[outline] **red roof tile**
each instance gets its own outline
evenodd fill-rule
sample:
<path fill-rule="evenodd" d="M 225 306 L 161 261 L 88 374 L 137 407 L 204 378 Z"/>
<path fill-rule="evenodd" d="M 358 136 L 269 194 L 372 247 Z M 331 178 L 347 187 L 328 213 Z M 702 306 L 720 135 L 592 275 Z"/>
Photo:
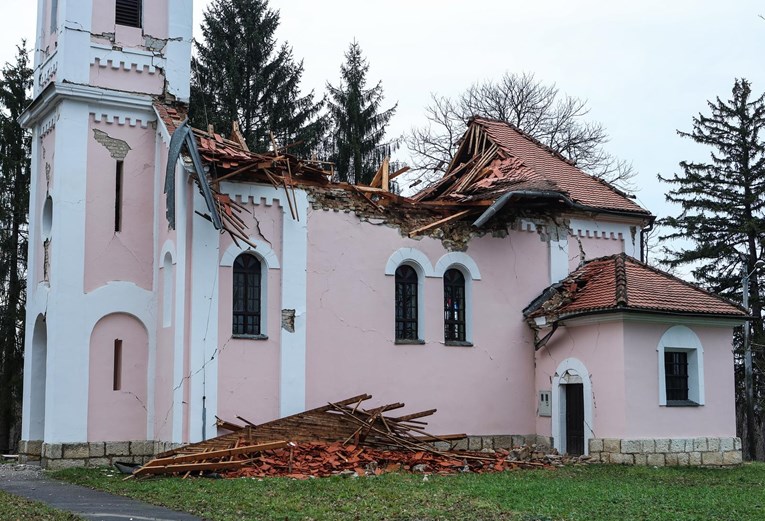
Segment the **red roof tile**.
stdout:
<path fill-rule="evenodd" d="M 552 316 L 561 319 L 591 312 L 616 311 L 636 311 L 693 315 L 704 315 L 742 317 L 747 316 L 743 309 L 726 299 L 708 292 L 698 287 L 643 263 L 624 254 L 590 260 L 558 284 L 552 287 L 526 311 L 527 317 Z"/>
<path fill-rule="evenodd" d="M 511 156 L 500 169 L 506 177 L 523 179 L 534 178 L 543 180 L 571 198 L 576 203 L 595 208 L 649 214 L 647 211 L 609 184 L 582 171 L 561 155 L 532 138 L 507 122 L 480 118 L 473 118 L 474 122 L 482 127 L 494 143 Z"/>

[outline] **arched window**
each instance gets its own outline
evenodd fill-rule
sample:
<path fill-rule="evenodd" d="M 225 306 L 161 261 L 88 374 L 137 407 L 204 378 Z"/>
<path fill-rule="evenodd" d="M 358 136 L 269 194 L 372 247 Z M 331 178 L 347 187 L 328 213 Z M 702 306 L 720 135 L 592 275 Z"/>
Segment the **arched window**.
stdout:
<path fill-rule="evenodd" d="M 418 340 L 418 275 L 414 268 L 408 265 L 401 265 L 396 269 L 395 276 L 395 336 L 396 340 Z"/>
<path fill-rule="evenodd" d="M 233 335 L 261 335 L 261 262 L 254 256 L 246 253 L 240 255 L 235 259 L 233 267 Z"/>
<path fill-rule="evenodd" d="M 465 308 L 466 304 L 465 289 L 465 278 L 461 271 L 457 269 L 449 269 L 444 274 L 443 280 L 444 284 L 444 337 L 446 342 L 466 342 L 466 327 Z"/>

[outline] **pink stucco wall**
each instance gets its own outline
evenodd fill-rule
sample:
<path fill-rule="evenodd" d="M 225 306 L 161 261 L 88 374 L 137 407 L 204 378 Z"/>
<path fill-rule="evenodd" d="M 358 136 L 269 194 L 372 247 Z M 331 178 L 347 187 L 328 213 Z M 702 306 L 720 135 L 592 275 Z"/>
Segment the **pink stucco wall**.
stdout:
<path fill-rule="evenodd" d="M 435 432 L 470 432 L 475 434 L 530 433 L 534 432 L 533 403 L 533 350 L 530 333 L 523 321 L 520 311 L 534 295 L 549 283 L 546 270 L 538 270 L 538 264 L 546 258 L 546 246 L 535 232 L 513 232 L 506 238 L 483 237 L 472 241 L 467 252 L 480 268 L 482 280 L 473 281 L 474 347 L 445 346 L 443 342 L 443 283 L 441 278 L 425 278 L 424 286 L 425 345 L 394 345 L 394 278 L 384 273 L 387 260 L 398 248 L 411 247 L 422 251 L 433 265 L 447 252 L 439 241 L 429 238 L 417 240 L 403 238 L 397 229 L 364 223 L 351 214 L 315 211 L 309 214 L 308 287 L 307 406 L 313 406 L 363 392 L 373 394 L 377 403 L 403 401 L 409 411 L 438 408 L 429 428 Z"/>
<path fill-rule="evenodd" d="M 220 267 L 219 301 L 220 305 L 219 337 L 220 353 L 219 362 L 218 417 L 237 422 L 236 416 L 241 416 L 256 424 L 279 417 L 279 388 L 281 309 L 281 269 L 269 269 L 262 263 L 268 281 L 261 296 L 267 307 L 266 313 L 267 321 L 264 333 L 268 339 L 250 339 L 232 338 L 233 267 Z M 281 259 L 282 244 L 282 209 L 278 206 L 254 205 L 246 202 L 245 207 L 253 213 L 241 215 L 252 237 L 270 244 L 277 258 Z M 232 243 L 230 237 L 222 235 L 220 252 L 222 256 Z"/>
<path fill-rule="evenodd" d="M 89 292 L 111 281 L 129 281 L 145 289 L 151 289 L 153 273 L 153 233 L 154 201 L 151 189 L 153 185 L 155 145 L 155 133 L 153 129 L 95 122 L 91 120 L 88 142 L 87 166 L 88 170 L 85 260 L 85 291 Z M 110 137 L 126 141 L 131 148 L 124 161 L 122 193 L 122 218 L 121 231 L 115 233 L 115 202 L 116 162 L 107 148 L 94 139 L 93 128 L 107 133 Z"/>
<path fill-rule="evenodd" d="M 148 336 L 144 325 L 134 317 L 124 314 L 112 314 L 101 319 L 95 326 L 91 335 L 89 363 L 88 420 L 88 441 L 142 440 L 147 438 L 147 388 Z M 122 364 L 121 389 L 114 391 L 114 339 L 122 339 Z"/>
<path fill-rule="evenodd" d="M 625 367 L 624 350 L 624 328 L 621 322 L 612 321 L 599 324 L 591 324 L 559 328 L 545 347 L 536 352 L 536 391 L 551 390 L 553 399 L 557 399 L 556 390 L 551 387 L 557 369 L 564 360 L 574 358 L 583 363 L 587 370 L 592 384 L 593 430 L 595 437 L 624 438 L 627 434 L 624 374 Z M 538 416 L 536 420 L 537 434 L 551 436 L 552 418 Z"/>
<path fill-rule="evenodd" d="M 725 437 L 735 436 L 735 400 L 731 327 L 708 327 L 687 325 L 699 338 L 703 347 L 705 391 L 705 405 L 698 407 L 669 407 L 659 406 L 659 391 L 657 346 L 663 334 L 673 324 L 654 324 L 628 321 L 625 325 L 625 370 L 627 425 L 630 436 L 636 438 L 659 437 L 692 437 L 696 436 Z"/>
<path fill-rule="evenodd" d="M 91 65 L 90 70 L 90 84 L 110 89 L 132 92 L 137 92 L 157 95 L 162 94 L 164 86 L 164 77 L 158 68 L 155 73 L 150 73 L 148 69 L 136 70 L 135 66 L 129 70 L 122 68 L 113 68 L 111 64 L 105 64 L 96 63 Z"/>
<path fill-rule="evenodd" d="M 115 10 L 116 0 L 98 0 L 93 2 L 93 16 L 92 21 L 93 33 L 116 33 L 117 44 L 132 47 L 143 46 L 143 35 L 150 36 L 154 38 L 168 38 L 168 13 L 167 0 L 152 0 L 143 2 L 143 29 L 115 25 Z"/>

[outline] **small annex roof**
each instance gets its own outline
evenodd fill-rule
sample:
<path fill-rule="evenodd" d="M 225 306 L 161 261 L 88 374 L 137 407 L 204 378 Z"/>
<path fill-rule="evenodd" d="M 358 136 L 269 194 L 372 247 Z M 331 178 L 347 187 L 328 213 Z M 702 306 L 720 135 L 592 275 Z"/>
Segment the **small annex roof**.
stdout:
<path fill-rule="evenodd" d="M 650 266 L 623 253 L 588 261 L 562 281 L 550 287 L 523 312 L 528 319 L 544 317 L 549 323 L 585 315 L 614 312 L 633 312 L 742 319 L 746 317 L 744 309 L 723 297 L 710 293 L 690 283 Z"/>
<path fill-rule="evenodd" d="M 564 157 L 507 122 L 477 117 L 469 121 L 468 130 L 463 138 L 458 152 L 442 179 L 432 184 L 413 197 L 420 201 L 444 200 L 464 202 L 482 200 L 496 200 L 508 193 L 525 193 L 532 198 L 535 192 L 541 194 L 558 194 L 564 199 L 581 208 L 596 211 L 616 212 L 650 218 L 651 214 L 632 200 L 628 195 L 606 182 L 585 173 Z"/>

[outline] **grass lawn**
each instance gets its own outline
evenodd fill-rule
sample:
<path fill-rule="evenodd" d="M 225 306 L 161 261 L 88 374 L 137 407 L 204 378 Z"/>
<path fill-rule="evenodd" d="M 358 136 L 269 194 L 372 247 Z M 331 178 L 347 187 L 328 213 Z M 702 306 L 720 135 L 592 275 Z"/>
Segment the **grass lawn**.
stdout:
<path fill-rule="evenodd" d="M 59 479 L 140 499 L 216 521 L 251 520 L 450 520 L 454 519 L 538 521 L 645 520 L 765 520 L 765 464 L 749 464 L 738 468 L 723 469 L 627 467 L 602 465 L 572 466 L 557 470 L 517 471 L 493 474 L 442 477 L 402 474 L 389 474 L 373 478 L 329 478 L 300 481 L 279 478 L 230 480 L 161 478 L 124 482 L 121 475 L 106 469 L 71 469 L 53 474 Z"/>
<path fill-rule="evenodd" d="M 72 514 L 51 509 L 39 503 L 34 502 L 0 491 L 0 521 L 74 521 L 82 519 Z"/>

